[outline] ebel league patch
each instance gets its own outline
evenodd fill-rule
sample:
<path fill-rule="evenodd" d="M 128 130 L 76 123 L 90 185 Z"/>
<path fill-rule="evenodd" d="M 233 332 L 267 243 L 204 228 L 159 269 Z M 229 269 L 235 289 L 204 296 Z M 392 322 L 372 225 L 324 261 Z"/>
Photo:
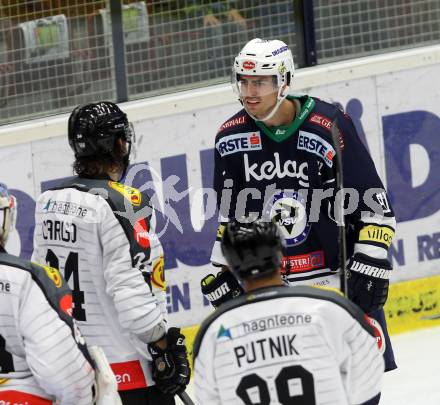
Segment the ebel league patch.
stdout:
<path fill-rule="evenodd" d="M 261 140 L 261 136 L 259 131 L 254 131 L 256 132 L 251 132 L 234 134 L 223 137 L 216 143 L 215 147 L 222 157 L 233 153 L 250 151 L 262 149 Z"/>
<path fill-rule="evenodd" d="M 307 151 L 319 156 L 323 159 L 327 166 L 332 167 L 333 165 L 333 158 L 335 154 L 335 151 L 332 145 L 319 136 L 315 134 L 309 132 L 303 131 L 299 131 L 298 141 L 297 146 L 298 149 Z"/>

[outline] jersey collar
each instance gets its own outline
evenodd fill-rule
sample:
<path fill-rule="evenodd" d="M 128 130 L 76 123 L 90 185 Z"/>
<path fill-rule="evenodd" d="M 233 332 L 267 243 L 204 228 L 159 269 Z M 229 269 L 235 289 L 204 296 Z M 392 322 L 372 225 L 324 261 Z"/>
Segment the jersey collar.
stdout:
<path fill-rule="evenodd" d="M 256 125 L 260 128 L 260 130 L 275 142 L 281 142 L 289 138 L 293 134 L 294 134 L 309 115 L 313 109 L 316 103 L 313 98 L 307 96 L 307 99 L 302 103 L 302 107 L 300 112 L 290 125 L 286 126 L 282 126 L 270 127 L 266 126 L 262 121 L 255 121 Z M 288 96 L 287 99 L 292 100 L 296 99 L 299 100 L 304 98 L 302 97 Z"/>

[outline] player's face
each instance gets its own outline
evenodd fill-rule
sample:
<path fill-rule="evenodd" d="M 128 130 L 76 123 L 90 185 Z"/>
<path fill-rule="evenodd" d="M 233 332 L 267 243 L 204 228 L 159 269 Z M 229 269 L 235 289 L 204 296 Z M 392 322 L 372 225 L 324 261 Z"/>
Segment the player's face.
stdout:
<path fill-rule="evenodd" d="M 263 118 L 273 109 L 277 101 L 278 89 L 275 84 L 272 76 L 240 76 L 239 88 L 242 101 L 247 111 L 257 118 Z"/>

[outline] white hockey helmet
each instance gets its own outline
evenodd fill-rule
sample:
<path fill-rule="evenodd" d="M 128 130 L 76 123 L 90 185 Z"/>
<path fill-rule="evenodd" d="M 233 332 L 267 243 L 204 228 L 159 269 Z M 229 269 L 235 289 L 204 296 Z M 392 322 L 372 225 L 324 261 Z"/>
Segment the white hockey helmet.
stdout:
<path fill-rule="evenodd" d="M 270 113 L 262 119 L 258 119 L 250 114 L 253 119 L 263 121 L 270 119 L 275 113 L 284 99 L 288 95 L 294 72 L 294 63 L 292 53 L 286 44 L 280 40 L 264 40 L 256 38 L 248 42 L 242 49 L 234 61 L 232 83 L 234 92 L 237 94 L 241 102 L 240 75 L 253 76 L 275 76 L 277 79 L 278 95 L 276 104 Z"/>
<path fill-rule="evenodd" d="M 16 201 L 15 197 L 11 195 L 7 187 L 4 183 L 0 183 L 0 245 L 4 247 L 7 241 L 9 235 L 11 231 L 15 225 L 16 211 Z"/>

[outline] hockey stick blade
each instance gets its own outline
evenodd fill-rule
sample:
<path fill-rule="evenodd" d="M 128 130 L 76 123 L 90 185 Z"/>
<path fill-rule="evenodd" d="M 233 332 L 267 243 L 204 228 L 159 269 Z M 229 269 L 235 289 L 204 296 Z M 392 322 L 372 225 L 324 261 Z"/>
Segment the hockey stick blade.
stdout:
<path fill-rule="evenodd" d="M 335 196 L 340 195 L 340 199 L 335 197 L 335 216 L 338 226 L 338 231 L 340 252 L 340 280 L 341 290 L 344 295 L 347 296 L 347 288 L 346 265 L 347 255 L 345 222 L 344 213 L 344 195 L 343 170 L 342 157 L 340 143 L 340 133 L 337 124 L 337 118 L 335 117 L 332 123 L 331 130 L 332 139 L 336 154 L 334 158 L 336 173 L 336 192 Z"/>
<path fill-rule="evenodd" d="M 182 391 L 184 392 L 178 394 L 179 398 L 180 398 L 184 405 L 195 405 L 195 404 L 192 400 L 190 396 L 188 395 L 186 391 Z"/>

